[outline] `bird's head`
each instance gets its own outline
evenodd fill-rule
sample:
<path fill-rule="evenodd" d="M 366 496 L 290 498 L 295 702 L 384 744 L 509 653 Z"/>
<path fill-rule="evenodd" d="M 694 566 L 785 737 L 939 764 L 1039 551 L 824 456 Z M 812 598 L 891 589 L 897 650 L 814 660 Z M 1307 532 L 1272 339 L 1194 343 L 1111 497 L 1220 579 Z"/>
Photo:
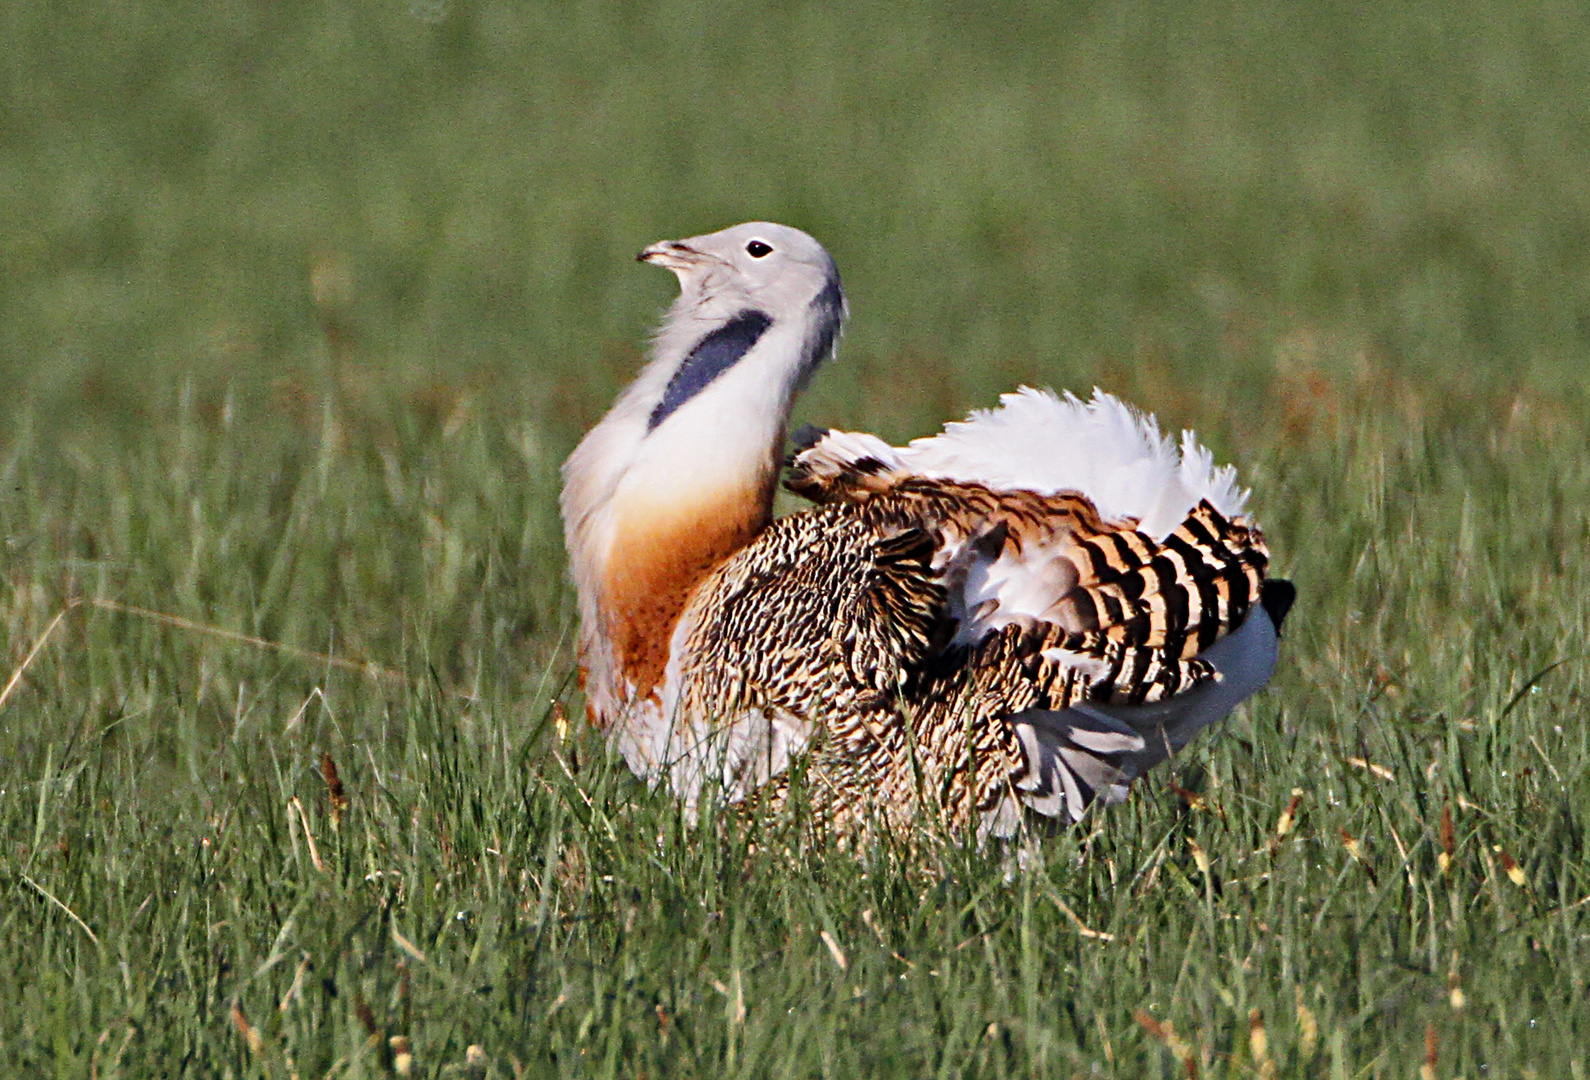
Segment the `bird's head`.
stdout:
<path fill-rule="evenodd" d="M 709 387 L 748 380 L 760 386 L 757 397 L 772 393 L 766 404 L 781 413 L 817 367 L 832 354 L 846 307 L 837 267 L 822 245 L 802 231 L 773 223 L 752 222 L 702 236 L 656 243 L 640 252 L 637 259 L 670 269 L 678 277 L 682 291 L 659 330 L 652 352 L 661 369 L 647 374 L 667 381 L 651 390 L 655 395 L 647 429 L 654 429 Z"/>
<path fill-rule="evenodd" d="M 832 258 L 814 238 L 799 230 L 774 223 L 749 222 L 710 234 L 679 240 L 661 241 L 642 250 L 636 259 L 672 270 L 681 282 L 681 301 L 727 314 L 744 307 L 758 308 L 774 318 L 797 315 L 828 291 L 842 301 L 838 272 Z"/>

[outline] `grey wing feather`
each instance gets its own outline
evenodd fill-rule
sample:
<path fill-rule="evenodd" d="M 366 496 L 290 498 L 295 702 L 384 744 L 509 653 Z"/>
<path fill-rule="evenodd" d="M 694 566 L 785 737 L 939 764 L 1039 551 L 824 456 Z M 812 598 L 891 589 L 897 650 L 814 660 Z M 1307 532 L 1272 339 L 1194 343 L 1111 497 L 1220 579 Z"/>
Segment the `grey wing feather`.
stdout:
<path fill-rule="evenodd" d="M 1265 607 L 1255 606 L 1239 630 L 1219 640 L 1201 655 L 1221 676 L 1173 699 L 1147 705 L 1119 706 L 1083 702 L 1059 711 L 1031 709 L 1010 717 L 1021 743 L 1026 769 L 1013 785 L 1024 806 L 1044 815 L 1079 820 L 1093 801 L 1117 802 L 1124 799 L 1133 781 L 1186 746 L 1199 731 L 1220 719 L 1267 682 L 1276 664 L 1278 640 L 1275 624 Z M 1004 823 L 1015 824 L 1010 815 L 987 823 L 996 834 L 1009 832 Z"/>

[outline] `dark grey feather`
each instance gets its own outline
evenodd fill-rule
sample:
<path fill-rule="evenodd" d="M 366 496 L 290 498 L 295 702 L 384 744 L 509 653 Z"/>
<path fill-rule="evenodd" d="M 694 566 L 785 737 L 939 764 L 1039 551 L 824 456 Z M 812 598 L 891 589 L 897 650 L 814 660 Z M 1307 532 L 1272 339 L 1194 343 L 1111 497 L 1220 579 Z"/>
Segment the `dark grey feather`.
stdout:
<path fill-rule="evenodd" d="M 832 355 L 846 311 L 844 294 L 836 271 L 812 303 L 813 314 L 812 329 L 804 345 L 805 353 L 797 377 L 797 387 L 803 387 L 813 371 Z"/>

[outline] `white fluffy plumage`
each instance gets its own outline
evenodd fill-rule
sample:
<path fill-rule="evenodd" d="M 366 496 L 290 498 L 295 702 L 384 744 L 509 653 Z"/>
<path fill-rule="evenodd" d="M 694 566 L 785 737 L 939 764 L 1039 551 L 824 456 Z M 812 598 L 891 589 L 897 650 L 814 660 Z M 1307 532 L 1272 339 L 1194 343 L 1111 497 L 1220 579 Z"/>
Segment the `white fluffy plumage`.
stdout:
<path fill-rule="evenodd" d="M 1159 541 L 1175 529 L 1200 500 L 1206 499 L 1225 517 L 1243 514 L 1249 492 L 1237 486 L 1234 467 L 1215 467 L 1212 453 L 1189 431 L 1183 431 L 1180 448 L 1161 432 L 1154 417 L 1137 412 L 1112 395 L 1095 388 L 1091 401 L 1085 403 L 1069 391 L 1062 396 L 1024 386 L 1001 397 L 999 407 L 974 411 L 967 420 L 948 423 L 940 434 L 918 439 L 895 451 L 893 464 L 910 472 L 933 478 L 979 483 L 1000 490 L 1029 490 L 1044 494 L 1073 490 L 1089 497 L 1106 520 L 1137 519 L 1140 530 Z"/>

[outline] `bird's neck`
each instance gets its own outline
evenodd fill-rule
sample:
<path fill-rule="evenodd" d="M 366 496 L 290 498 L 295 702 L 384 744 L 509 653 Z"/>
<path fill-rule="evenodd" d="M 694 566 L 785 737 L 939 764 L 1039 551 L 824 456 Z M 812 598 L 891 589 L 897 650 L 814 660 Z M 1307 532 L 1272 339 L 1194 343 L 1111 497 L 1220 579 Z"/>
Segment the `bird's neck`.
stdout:
<path fill-rule="evenodd" d="M 752 541 L 769 524 L 788 397 L 748 410 L 720 401 L 691 402 L 656 430 L 645 430 L 645 408 L 623 401 L 587 436 L 565 467 L 564 513 L 571 563 L 580 596 L 588 696 L 596 721 L 606 723 L 628 703 L 650 697 L 662 683 L 678 621 L 700 583 L 725 560 Z M 730 384 L 712 397 L 729 396 Z"/>

